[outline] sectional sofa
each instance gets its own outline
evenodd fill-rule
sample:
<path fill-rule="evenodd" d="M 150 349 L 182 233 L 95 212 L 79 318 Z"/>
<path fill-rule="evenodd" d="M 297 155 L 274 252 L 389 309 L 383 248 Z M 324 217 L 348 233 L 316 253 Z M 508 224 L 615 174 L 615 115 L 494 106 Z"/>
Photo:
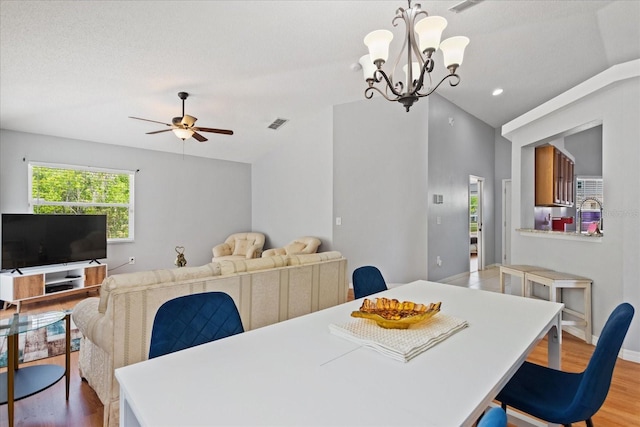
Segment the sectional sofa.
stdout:
<path fill-rule="evenodd" d="M 347 261 L 338 251 L 313 254 L 278 256 L 241 260 L 227 260 L 200 266 L 113 275 L 106 278 L 101 286 L 100 297 L 87 298 L 76 305 L 71 316 L 82 334 L 78 364 L 81 375 L 95 391 L 104 405 L 104 426 L 117 426 L 119 421 L 119 385 L 114 375 L 115 369 L 147 359 L 154 316 L 159 306 L 170 299 L 187 294 L 212 291 L 224 291 L 233 298 L 238 308 L 245 331 L 279 322 L 345 302 L 348 290 Z"/>

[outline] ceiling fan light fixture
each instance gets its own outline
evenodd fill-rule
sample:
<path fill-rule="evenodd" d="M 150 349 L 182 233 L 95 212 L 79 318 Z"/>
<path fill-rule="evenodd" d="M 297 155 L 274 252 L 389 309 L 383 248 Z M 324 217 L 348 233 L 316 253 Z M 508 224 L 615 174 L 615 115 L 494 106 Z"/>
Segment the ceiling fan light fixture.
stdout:
<path fill-rule="evenodd" d="M 198 119 L 194 117 L 189 115 L 183 115 L 182 119 L 181 120 L 181 124 L 185 126 L 190 127 L 194 126 L 194 125 L 197 120 Z"/>
<path fill-rule="evenodd" d="M 190 138 L 194 134 L 194 130 L 177 128 L 173 130 L 174 134 L 183 141 Z"/>

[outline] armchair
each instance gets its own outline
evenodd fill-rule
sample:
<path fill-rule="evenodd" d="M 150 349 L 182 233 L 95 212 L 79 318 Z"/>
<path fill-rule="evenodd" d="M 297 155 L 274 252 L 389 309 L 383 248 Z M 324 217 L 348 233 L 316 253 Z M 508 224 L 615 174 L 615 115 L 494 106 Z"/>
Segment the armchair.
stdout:
<path fill-rule="evenodd" d="M 282 248 L 275 248 L 266 250 L 262 253 L 262 257 L 278 255 L 311 254 L 316 252 L 321 243 L 320 239 L 314 237 L 310 237 L 301 237 L 294 240 L 284 247 Z"/>
<path fill-rule="evenodd" d="M 236 233 L 229 236 L 224 243 L 214 246 L 212 250 L 213 254 L 212 262 L 217 262 L 223 260 L 237 260 L 255 258 L 260 257 L 265 241 L 265 234 L 254 232 L 248 232 L 244 233 Z"/>

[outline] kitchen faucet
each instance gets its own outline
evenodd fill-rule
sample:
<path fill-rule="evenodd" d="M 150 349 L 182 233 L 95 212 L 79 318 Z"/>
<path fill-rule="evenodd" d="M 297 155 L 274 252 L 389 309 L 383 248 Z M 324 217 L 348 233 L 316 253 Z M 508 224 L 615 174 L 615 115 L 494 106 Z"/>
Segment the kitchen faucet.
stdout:
<path fill-rule="evenodd" d="M 576 211 L 577 221 L 576 231 L 581 234 L 582 230 L 582 213 L 583 205 L 588 201 L 593 201 L 598 204 L 600 214 L 598 224 L 598 230 L 602 231 L 603 210 L 603 206 L 601 202 L 597 198 L 593 197 L 587 197 L 581 202 Z"/>

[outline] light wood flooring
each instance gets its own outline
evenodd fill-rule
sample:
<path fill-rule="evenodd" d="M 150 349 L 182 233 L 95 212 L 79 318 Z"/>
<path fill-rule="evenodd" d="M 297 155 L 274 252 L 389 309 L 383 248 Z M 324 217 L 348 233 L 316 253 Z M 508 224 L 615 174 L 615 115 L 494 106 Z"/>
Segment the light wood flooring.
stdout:
<path fill-rule="evenodd" d="M 102 426 L 103 406 L 92 389 L 79 378 L 77 362 L 78 352 L 71 354 L 71 388 L 69 402 L 64 401 L 64 381 L 59 382 L 45 391 L 17 402 L 15 406 L 15 427 L 41 427 L 62 426 L 77 427 Z M 617 363 L 608 397 L 603 406 L 593 418 L 595 427 L 623 427 L 640 426 L 640 364 L 619 359 Z M 562 366 L 564 370 L 578 372 L 586 367 L 594 348 L 569 334 L 563 333 Z M 491 268 L 457 277 L 448 284 L 484 290 L 497 291 L 499 287 L 498 268 Z M 33 312 L 73 308 L 85 295 L 58 299 L 47 303 L 26 304 L 22 306 L 22 312 Z M 547 344 L 544 340 L 534 350 L 528 360 L 545 365 L 547 358 Z M 6 405 L 1 405 L 0 410 L 0 427 L 8 426 Z M 64 364 L 64 355 L 30 363 L 49 363 Z M 4 318 L 14 313 L 16 308 L 11 307 L 6 310 L 0 310 L 0 317 Z"/>

